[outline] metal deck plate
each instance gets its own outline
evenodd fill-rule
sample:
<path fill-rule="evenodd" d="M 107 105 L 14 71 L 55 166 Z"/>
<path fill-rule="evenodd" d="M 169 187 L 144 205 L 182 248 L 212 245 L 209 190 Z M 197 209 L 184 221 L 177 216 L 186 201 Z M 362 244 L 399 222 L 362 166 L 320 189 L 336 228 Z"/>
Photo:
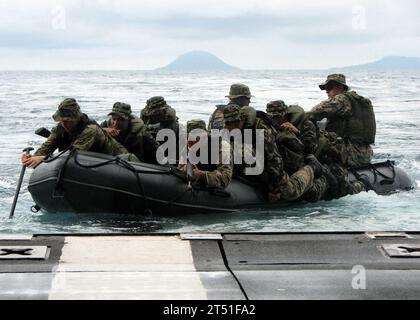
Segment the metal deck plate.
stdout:
<path fill-rule="evenodd" d="M 396 244 L 392 245 L 383 245 L 382 247 L 383 249 L 389 257 L 394 258 L 420 258 L 420 244 L 415 245 L 401 244 Z"/>
<path fill-rule="evenodd" d="M 48 246 L 0 246 L 0 260 L 45 260 L 47 257 Z"/>
<path fill-rule="evenodd" d="M 367 232 L 366 235 L 368 238 L 376 240 L 396 239 L 412 239 L 412 237 L 407 234 L 403 232 Z"/>
<path fill-rule="evenodd" d="M 20 234 L 0 234 L 0 241 L 28 241 L 32 240 L 33 236 L 34 235 Z"/>
<path fill-rule="evenodd" d="M 180 236 L 181 240 L 212 240 L 216 241 L 223 240 L 223 236 L 220 234 L 181 234 Z"/>

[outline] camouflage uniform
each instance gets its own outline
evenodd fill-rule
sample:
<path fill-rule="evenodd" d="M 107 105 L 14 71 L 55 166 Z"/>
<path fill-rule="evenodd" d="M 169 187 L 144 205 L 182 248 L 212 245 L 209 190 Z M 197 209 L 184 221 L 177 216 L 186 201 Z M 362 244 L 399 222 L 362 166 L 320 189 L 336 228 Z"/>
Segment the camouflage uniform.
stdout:
<path fill-rule="evenodd" d="M 216 109 L 212 115 L 209 120 L 208 130 L 216 129 L 220 130 L 224 128 L 224 119 L 223 112 L 227 105 L 216 105 Z M 243 84 L 238 83 L 231 86 L 229 94 L 226 98 L 229 98 L 231 101 L 240 97 L 245 97 L 252 98 L 252 96 L 249 87 Z"/>
<path fill-rule="evenodd" d="M 95 122 L 90 120 L 86 115 L 81 113 L 80 108 L 75 99 L 65 99 L 59 106 L 58 111 L 53 115 L 53 119 L 58 122 L 61 121 L 67 121 L 76 119 L 80 119 L 80 120 L 76 128 L 70 133 L 65 130 L 61 124 L 59 124 L 52 130 L 51 134 L 45 143 L 36 151 L 35 156 L 47 156 L 51 154 L 57 149 L 61 151 L 65 150 L 71 147 L 78 150 L 90 151 L 112 155 L 119 155 L 126 154 L 129 152 L 114 139 L 103 131 Z"/>
<path fill-rule="evenodd" d="M 158 97 L 153 97 L 148 100 L 145 108 L 141 112 L 141 118 L 145 124 L 146 128 L 146 132 L 152 136 L 156 142 L 157 134 L 160 130 L 167 129 L 171 130 L 175 133 L 176 143 L 176 159 L 170 159 L 174 162 L 179 162 L 179 141 L 180 127 L 176 113 L 175 109 L 174 109 L 168 105 L 163 97 L 157 96 Z M 158 142 L 158 144 L 162 144 L 166 142 L 166 141 L 162 142 Z"/>
<path fill-rule="evenodd" d="M 299 198 L 312 186 L 314 179 L 314 172 L 311 167 L 305 166 L 295 173 L 290 177 L 284 170 L 283 165 L 283 160 L 278 150 L 275 138 L 275 133 L 270 125 L 265 122 L 261 118 L 257 117 L 251 122 L 248 115 L 252 118 L 255 113 L 254 109 L 250 107 L 243 108 L 233 105 L 231 105 L 225 109 L 224 114 L 225 122 L 228 123 L 238 122 L 245 119 L 245 124 L 244 129 L 259 130 L 264 130 L 264 172 L 258 179 L 261 184 L 267 187 L 267 192 L 274 194 L 280 194 L 282 200 L 293 201 Z M 252 147 L 255 149 L 255 145 Z"/>
<path fill-rule="evenodd" d="M 150 133 L 146 132 L 146 127 L 141 119 L 132 115 L 131 106 L 124 103 L 118 102 L 114 104 L 112 111 L 108 116 L 112 116 L 115 115 L 129 121 L 128 127 L 125 132 L 120 132 L 120 134 L 114 138 L 121 144 L 131 153 L 135 155 L 140 161 L 148 163 L 156 163 L 156 151 L 158 147 L 157 143 L 153 138 Z M 102 128 L 112 128 L 111 118 L 101 124 Z"/>
<path fill-rule="evenodd" d="M 313 154 L 318 142 L 318 132 L 317 128 L 312 121 L 308 120 L 303 109 L 298 106 L 287 106 L 281 99 L 267 104 L 267 114 L 273 119 L 272 123 L 277 131 L 277 139 L 276 137 L 277 146 L 283 159 L 285 170 L 290 176 L 305 166 L 305 156 Z M 324 195 L 329 185 L 327 178 L 323 176 L 315 179 L 313 184 L 307 191 L 304 196 L 305 200 L 312 202 L 319 201 Z M 295 126 L 300 132 L 296 135 L 295 133 L 281 127 L 279 123 L 275 121 L 275 117 L 282 117 L 285 122 L 289 122 Z"/>
<path fill-rule="evenodd" d="M 296 128 L 296 121 L 292 122 L 288 115 L 289 108 L 283 101 L 280 100 L 274 101 L 267 104 L 267 113 L 270 117 L 269 121 L 276 130 L 276 138 L 277 146 L 284 161 L 284 168 L 290 175 L 300 169 L 304 164 L 305 155 L 309 154 L 313 154 L 313 152 L 306 153 L 305 145 L 300 138 L 300 134 L 296 134 L 286 129 L 283 129 L 280 124 L 276 121 L 276 117 L 281 117 L 286 122 L 291 122 Z M 293 120 L 298 119 L 295 116 Z M 310 134 L 306 134 L 307 137 Z M 303 108 L 302 110 L 304 115 Z"/>
<path fill-rule="evenodd" d="M 230 183 L 232 178 L 233 172 L 233 158 L 231 146 L 228 142 L 221 140 L 219 144 L 219 164 L 211 164 L 211 137 L 209 134 L 207 137 L 208 144 L 207 142 L 209 160 L 209 164 L 204 164 L 200 163 L 195 165 L 197 169 L 201 170 L 206 172 L 206 176 L 205 181 L 201 182 L 208 188 L 225 189 Z M 187 132 L 189 133 L 196 129 L 206 131 L 206 126 L 204 121 L 200 120 L 192 120 L 187 123 Z M 187 165 L 179 165 L 178 169 L 185 171 L 187 171 Z M 229 161 L 226 160 L 226 156 L 229 156 Z"/>
<path fill-rule="evenodd" d="M 375 141 L 376 127 L 375 117 L 371 101 L 360 96 L 355 91 L 350 91 L 338 95 L 325 101 L 314 107 L 310 113 L 313 120 L 318 121 L 327 118 L 326 136 L 320 144 L 325 148 L 323 152 L 328 153 L 330 145 L 333 144 L 332 152 L 341 153 L 342 163 L 347 167 L 354 167 L 370 163 L 373 153 L 371 146 Z M 345 75 L 335 74 L 329 76 L 324 84 L 320 85 L 321 90 L 325 90 L 330 82 L 342 84 L 348 90 Z M 339 137 L 343 139 L 343 142 L 333 142 L 335 137 L 328 134 L 335 133 Z"/>

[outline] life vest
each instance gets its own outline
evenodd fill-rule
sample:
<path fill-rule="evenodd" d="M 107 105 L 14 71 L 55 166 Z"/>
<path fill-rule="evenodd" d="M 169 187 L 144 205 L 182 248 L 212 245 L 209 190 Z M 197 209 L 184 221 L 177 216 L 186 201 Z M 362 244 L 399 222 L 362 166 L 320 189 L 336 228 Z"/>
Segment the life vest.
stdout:
<path fill-rule="evenodd" d="M 126 147 L 129 152 L 137 154 L 139 150 L 143 151 L 143 141 L 142 137 L 144 132 L 145 132 L 145 126 L 143 121 L 139 118 L 134 118 L 130 120 L 129 128 L 128 129 L 129 131 L 122 141 L 119 143 L 121 143 Z"/>
<path fill-rule="evenodd" d="M 358 143 L 367 144 L 374 144 L 376 135 L 376 120 L 374 110 L 370 100 L 358 95 L 355 91 L 343 93 L 351 101 L 352 109 L 352 116 L 346 119 L 336 117 L 328 121 L 326 130 L 336 133 L 345 140 Z"/>
<path fill-rule="evenodd" d="M 68 133 L 61 125 L 57 125 L 56 129 L 58 141 L 58 149 L 60 152 L 65 150 L 69 148 L 75 140 L 77 140 L 84 130 L 90 125 L 99 126 L 96 121 L 92 120 L 84 113 L 79 123 L 75 129 L 72 133 Z M 105 140 L 101 141 L 96 140 L 94 144 L 89 151 L 96 152 L 101 152 L 105 144 Z"/>
<path fill-rule="evenodd" d="M 226 107 L 226 105 L 217 105 L 215 110 L 210 118 L 208 127 L 209 131 L 213 129 L 221 130 L 225 128 L 224 117 L 223 112 Z"/>
<path fill-rule="evenodd" d="M 216 170 L 218 166 L 217 164 L 213 164 L 211 163 L 212 149 L 211 137 L 212 136 L 208 135 L 208 141 L 207 145 L 208 151 L 207 149 L 208 155 L 208 160 L 207 158 L 208 163 L 207 164 L 199 163 L 196 165 L 199 170 L 206 171 L 210 172 Z M 219 159 L 220 161 L 222 160 L 220 159 Z M 220 148 L 220 143 L 219 146 Z"/>
<path fill-rule="evenodd" d="M 303 108 L 297 105 L 291 105 L 287 110 L 287 115 L 289 122 L 293 124 L 298 130 L 302 131 L 303 125 L 307 117 Z"/>

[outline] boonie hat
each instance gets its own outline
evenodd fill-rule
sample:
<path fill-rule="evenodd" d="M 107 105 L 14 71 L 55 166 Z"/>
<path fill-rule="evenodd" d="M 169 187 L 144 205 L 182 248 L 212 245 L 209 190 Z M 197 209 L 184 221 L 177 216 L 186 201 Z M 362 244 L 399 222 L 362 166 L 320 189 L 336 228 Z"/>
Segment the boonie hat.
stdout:
<path fill-rule="evenodd" d="M 349 89 L 348 85 L 346 83 L 346 79 L 345 75 L 341 74 L 332 74 L 328 76 L 326 82 L 325 82 L 319 86 L 321 90 L 326 90 L 327 87 L 329 83 L 334 82 L 335 82 L 344 86 L 345 86 L 347 90 Z"/>
<path fill-rule="evenodd" d="M 254 97 L 251 94 L 249 87 L 243 84 L 233 84 L 230 89 L 230 92 L 228 96 L 225 96 L 230 99 L 235 99 L 241 97 L 245 97 L 250 98 Z"/>
<path fill-rule="evenodd" d="M 131 107 L 130 105 L 125 103 L 118 102 L 114 104 L 111 114 L 110 112 L 109 115 L 110 116 L 115 115 L 120 117 L 126 120 L 129 120 L 131 117 L 132 112 Z"/>
<path fill-rule="evenodd" d="M 267 104 L 267 113 L 272 116 L 274 117 L 275 116 L 282 115 L 287 112 L 288 107 L 285 103 L 284 101 L 280 100 L 275 100 L 277 101 L 273 101 Z"/>
<path fill-rule="evenodd" d="M 58 109 L 52 117 L 56 122 L 63 121 L 69 121 L 80 118 L 83 114 L 81 112 L 80 107 L 77 102 L 74 98 L 67 98 L 61 102 L 58 108 Z"/>

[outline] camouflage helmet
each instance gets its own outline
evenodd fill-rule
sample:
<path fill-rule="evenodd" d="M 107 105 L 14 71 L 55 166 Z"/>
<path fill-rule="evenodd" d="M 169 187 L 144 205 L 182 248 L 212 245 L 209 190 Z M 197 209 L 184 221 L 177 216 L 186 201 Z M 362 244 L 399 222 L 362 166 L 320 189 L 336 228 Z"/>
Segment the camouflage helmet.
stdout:
<path fill-rule="evenodd" d="M 131 116 L 132 112 L 131 107 L 129 104 L 118 102 L 114 104 L 112 111 L 108 116 L 112 116 L 115 115 L 127 120 L 131 119 L 132 115 Z"/>
<path fill-rule="evenodd" d="M 187 122 L 187 132 L 189 133 L 193 131 L 193 130 L 200 129 L 204 131 L 208 131 L 206 129 L 206 125 L 205 121 L 201 120 L 192 120 Z"/>
<path fill-rule="evenodd" d="M 273 101 L 267 104 L 267 112 L 270 116 L 275 117 L 275 116 L 284 115 L 287 111 L 288 107 L 285 103 L 284 101 L 280 100 L 275 100 L 277 101 Z"/>
<path fill-rule="evenodd" d="M 53 118 L 56 122 L 63 121 L 71 121 L 80 118 L 82 115 L 79 104 L 77 102 L 74 98 L 67 98 L 61 102 L 56 113 L 52 116 Z"/>
<path fill-rule="evenodd" d="M 249 99 L 253 97 L 251 94 L 249 87 L 243 84 L 241 84 L 237 83 L 239 84 L 234 84 L 231 86 L 229 95 L 227 96 L 226 97 L 230 99 L 235 99 L 241 97 L 245 97 L 249 98 Z"/>
<path fill-rule="evenodd" d="M 240 121 L 244 119 L 244 115 L 241 113 L 241 109 L 238 105 L 234 104 L 229 104 L 223 111 L 224 119 L 225 123 L 230 123 Z"/>
<path fill-rule="evenodd" d="M 328 76 L 326 82 L 325 82 L 319 86 L 321 90 L 326 90 L 329 83 L 334 82 L 343 85 L 346 89 L 347 90 L 349 89 L 348 85 L 346 83 L 346 79 L 345 75 L 341 74 L 332 74 Z"/>
<path fill-rule="evenodd" d="M 158 97 L 153 97 L 148 100 L 146 106 L 141 113 L 141 117 L 144 122 L 153 124 L 161 122 L 165 122 L 176 121 L 177 119 L 175 110 L 167 104 L 164 98 L 160 96 L 156 96 Z"/>

